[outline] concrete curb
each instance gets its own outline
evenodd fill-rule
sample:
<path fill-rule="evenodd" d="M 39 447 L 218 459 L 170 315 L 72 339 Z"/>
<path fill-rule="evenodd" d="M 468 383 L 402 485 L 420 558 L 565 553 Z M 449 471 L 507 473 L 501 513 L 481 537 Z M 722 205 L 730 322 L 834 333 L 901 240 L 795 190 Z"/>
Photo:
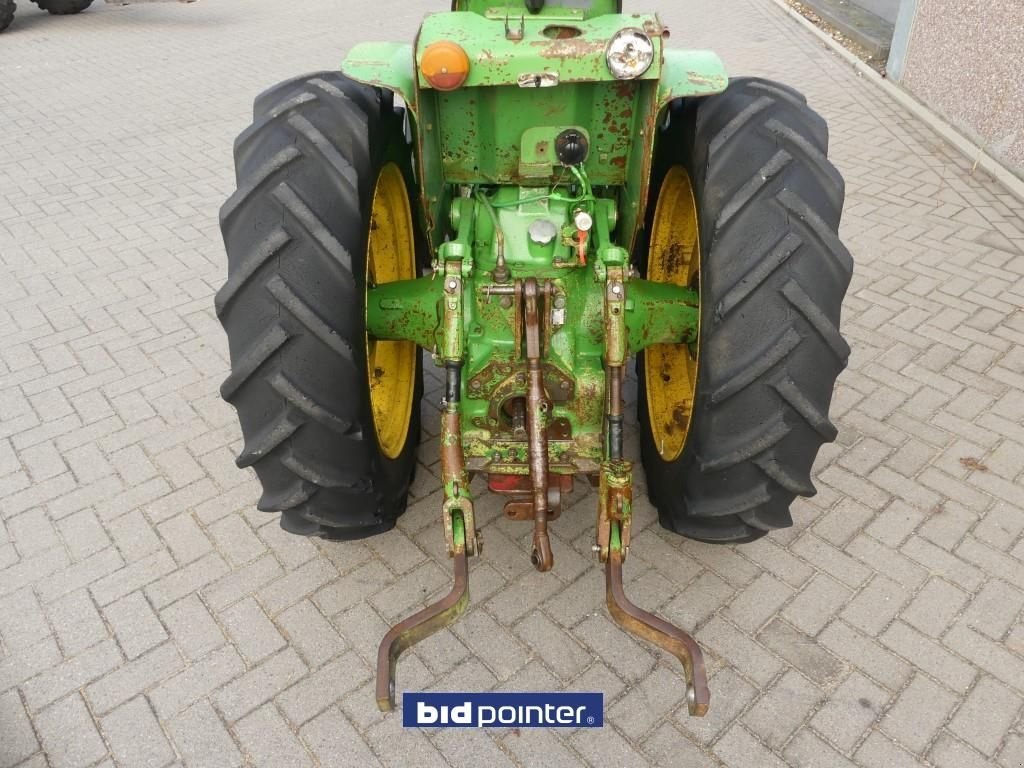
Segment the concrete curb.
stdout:
<path fill-rule="evenodd" d="M 882 90 L 912 114 L 926 124 L 973 163 L 977 160 L 977 167 L 985 171 L 1022 202 L 1024 202 L 1024 180 L 1000 162 L 981 149 L 976 143 L 896 84 L 885 78 L 788 5 L 784 0 L 771 0 L 789 17 L 825 43 L 829 48 L 855 68 L 862 75 Z"/>

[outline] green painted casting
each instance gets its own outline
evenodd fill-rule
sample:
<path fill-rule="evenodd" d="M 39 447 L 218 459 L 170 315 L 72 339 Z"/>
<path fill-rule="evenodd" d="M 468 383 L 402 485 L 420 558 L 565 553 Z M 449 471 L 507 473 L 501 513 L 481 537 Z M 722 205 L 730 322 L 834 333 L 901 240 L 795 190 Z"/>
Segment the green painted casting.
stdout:
<path fill-rule="evenodd" d="M 463 392 L 458 407 L 467 471 L 528 475 L 528 447 L 523 429 L 516 430 L 517 403 L 527 396 L 525 349 L 516 345 L 516 304 L 509 292 L 515 280 L 535 279 L 542 285 L 543 380 L 551 404 L 548 436 L 551 471 L 556 474 L 599 473 L 605 460 L 605 369 L 655 344 L 693 344 L 696 339 L 700 313 L 697 291 L 633 279 L 632 269 L 649 200 L 653 158 L 666 107 L 672 99 L 717 94 L 729 85 L 721 60 L 712 52 L 667 49 L 668 33 L 656 15 L 621 15 L 618 0 L 546 4 L 539 14 L 528 13 L 525 0 L 454 0 L 453 11 L 427 17 L 415 44 L 366 43 L 351 50 L 342 68 L 349 77 L 396 93 L 407 106 L 416 164 L 418 212 L 425 225 L 436 271 L 430 277 L 369 288 L 366 329 L 374 339 L 409 339 L 432 353 L 438 365 L 461 363 Z M 451 93 L 433 90 L 418 68 L 428 45 L 452 41 L 465 48 L 471 63 L 467 84 Z M 642 29 L 655 45 L 655 63 L 637 80 L 615 80 L 605 58 L 610 40 L 623 29 Z M 588 156 L 579 167 L 566 167 L 558 158 L 557 137 L 572 129 L 587 139 Z M 580 211 L 593 219 L 582 260 L 575 218 Z M 469 490 L 448 488 L 454 504 Z M 503 252 L 506 276 L 498 266 Z M 612 293 L 619 282 L 625 293 Z"/>
<path fill-rule="evenodd" d="M 391 283 L 368 291 L 367 312 L 367 333 L 377 340 L 409 340 L 431 351 L 438 342 L 437 336 L 441 317 L 440 307 L 442 282 L 430 279 L 420 279 Z"/>
<path fill-rule="evenodd" d="M 700 320 L 699 297 L 697 290 L 641 280 L 629 282 L 626 321 L 630 354 L 636 354 L 651 346 L 663 344 L 691 344 L 697 341 Z"/>
<path fill-rule="evenodd" d="M 657 128 L 671 98 L 708 96 L 726 89 L 729 80 L 721 60 L 711 51 L 665 49 L 666 30 L 657 16 L 604 13 L 616 7 L 607 0 L 595 0 L 588 11 L 548 3 L 541 15 L 521 14 L 517 24 L 507 23 L 505 8 L 524 8 L 523 2 L 463 0 L 455 4 L 465 12 L 434 14 L 425 20 L 416 46 L 370 43 L 355 46 L 341 67 L 351 78 L 400 94 L 409 110 L 421 189 L 422 213 L 431 246 L 436 250 L 452 235 L 447 218 L 455 185 L 480 183 L 545 186 L 557 182 L 558 170 L 553 164 L 545 176 L 536 160 L 539 142 L 526 132 L 576 126 L 590 135 L 592 149 L 586 168 L 595 185 L 605 187 L 621 213 L 616 239 L 630 251 L 636 244 L 646 208 Z M 463 44 L 472 61 L 468 85 L 448 94 L 430 89 L 420 75 L 418 64 L 427 45 L 444 39 Z M 615 81 L 606 64 L 607 44 L 619 30 L 639 27 L 651 36 L 659 56 L 649 71 L 638 81 Z M 559 85 L 548 88 L 521 88 L 519 78 L 542 74 L 557 75 Z M 552 27 L 577 28 L 578 37 L 552 38 Z"/>

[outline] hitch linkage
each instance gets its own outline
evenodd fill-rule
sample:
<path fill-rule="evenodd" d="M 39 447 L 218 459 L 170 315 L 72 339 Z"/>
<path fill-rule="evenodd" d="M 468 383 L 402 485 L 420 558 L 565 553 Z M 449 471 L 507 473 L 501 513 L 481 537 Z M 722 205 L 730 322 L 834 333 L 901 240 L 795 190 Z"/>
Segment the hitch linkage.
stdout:
<path fill-rule="evenodd" d="M 627 341 L 625 324 L 626 276 L 624 268 L 608 267 L 605 315 L 607 410 L 606 458 L 600 469 L 595 551 L 606 570 L 606 598 L 610 615 L 621 628 L 668 651 L 682 662 L 686 679 L 688 711 L 693 717 L 706 715 L 710 697 L 702 652 L 694 639 L 683 630 L 636 606 L 624 595 L 622 569 L 629 552 L 633 495 L 633 464 L 624 459 L 623 398 Z M 446 395 L 442 417 L 441 460 L 445 496 L 442 515 L 448 552 L 454 563 L 454 586 L 446 597 L 398 624 L 384 637 L 378 652 L 377 699 L 381 711 L 392 711 L 396 703 L 395 677 L 398 658 L 406 650 L 457 620 L 469 605 L 468 557 L 480 554 L 483 542 L 476 527 L 462 440 L 460 402 L 462 364 L 451 360 L 446 363 Z M 549 288 L 533 279 L 515 282 L 517 339 L 525 339 L 528 385 L 525 419 L 529 441 L 530 477 L 529 501 L 510 502 L 506 511 L 511 519 L 533 519 L 534 527 L 532 562 L 539 571 L 549 571 L 554 564 L 547 524 L 561 513 L 561 490 L 572 485 L 549 477 L 547 425 L 550 408 L 541 373 L 541 317 L 537 301 Z M 461 291 L 461 282 L 449 274 L 451 282 L 446 285 L 446 314 L 461 312 L 461 301 L 451 294 Z"/>

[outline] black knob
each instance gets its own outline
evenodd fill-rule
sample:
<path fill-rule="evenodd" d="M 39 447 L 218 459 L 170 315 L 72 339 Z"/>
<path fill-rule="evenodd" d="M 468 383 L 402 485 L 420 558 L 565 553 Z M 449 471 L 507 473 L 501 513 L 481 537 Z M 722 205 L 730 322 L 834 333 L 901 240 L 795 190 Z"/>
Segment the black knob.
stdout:
<path fill-rule="evenodd" d="M 571 166 L 579 165 L 586 161 L 589 153 L 589 144 L 585 135 L 577 129 L 570 129 L 561 133 L 557 138 L 555 144 L 558 158 L 564 165 Z"/>
<path fill-rule="evenodd" d="M 528 9 L 531 13 L 536 14 L 540 12 L 543 8 L 545 4 L 545 0 L 526 0 L 526 4 Z"/>

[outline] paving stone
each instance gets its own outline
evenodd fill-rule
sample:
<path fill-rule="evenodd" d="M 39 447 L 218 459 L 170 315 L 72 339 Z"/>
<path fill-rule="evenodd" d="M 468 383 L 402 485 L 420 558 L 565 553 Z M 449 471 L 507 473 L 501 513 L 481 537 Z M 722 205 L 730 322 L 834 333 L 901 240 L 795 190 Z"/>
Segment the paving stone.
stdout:
<path fill-rule="evenodd" d="M 160 768 L 175 759 L 175 754 L 163 733 L 145 698 L 139 697 L 116 709 L 101 720 L 102 730 L 114 758 L 119 764 L 142 768 Z"/>
<path fill-rule="evenodd" d="M 913 669 L 910 664 L 843 622 L 838 620 L 832 623 L 821 634 L 819 639 L 821 644 L 872 678 L 893 690 L 899 690 L 912 675 Z"/>
<path fill-rule="evenodd" d="M 160 551 L 162 544 L 154 529 L 139 511 L 134 511 L 106 524 L 106 528 L 118 549 L 127 562 L 134 562 Z"/>
<path fill-rule="evenodd" d="M 118 552 L 113 548 L 108 548 L 36 582 L 35 590 L 41 602 L 45 604 L 55 601 L 68 594 L 90 586 L 97 580 L 122 568 L 124 561 Z"/>
<path fill-rule="evenodd" d="M 146 595 L 156 609 L 160 609 L 211 584 L 228 572 L 230 568 L 219 554 L 211 553 L 173 572 L 149 585 L 145 589 Z"/>
<path fill-rule="evenodd" d="M 26 701 L 32 710 L 36 711 L 95 680 L 119 666 L 123 659 L 114 640 L 107 640 L 35 677 L 22 687 Z"/>
<path fill-rule="evenodd" d="M 715 573 L 705 572 L 694 580 L 670 603 L 665 608 L 664 613 L 667 620 L 681 627 L 696 627 L 708 621 L 715 612 L 735 594 L 735 589 L 722 580 Z"/>
<path fill-rule="evenodd" d="M 453 631 L 477 657 L 484 661 L 500 680 L 508 679 L 525 664 L 528 658 L 528 653 L 522 644 L 510 637 L 504 643 L 494 644 L 494 639 L 502 634 L 500 627 L 490 616 L 482 611 L 473 611 L 459 623 L 453 626 Z"/>
<path fill-rule="evenodd" d="M 878 731 L 873 731 L 854 755 L 859 763 L 867 768 L 919 768 L 921 762 L 909 752 L 893 743 L 890 739 Z"/>
<path fill-rule="evenodd" d="M 176 564 L 167 552 L 161 551 L 153 555 L 126 566 L 92 584 L 90 588 L 94 598 L 101 607 L 105 606 L 137 590 L 175 570 Z"/>
<path fill-rule="evenodd" d="M 951 731 L 983 754 L 991 757 L 996 753 L 1012 724 L 1016 721 L 1024 699 L 1006 686 L 987 676 L 983 676 L 960 707 L 949 725 Z"/>
<path fill-rule="evenodd" d="M 179 564 L 188 564 L 209 552 L 212 548 L 211 542 L 190 514 L 183 513 L 160 524 L 157 528 L 161 536 L 167 543 L 172 554 Z"/>
<path fill-rule="evenodd" d="M 815 713 L 810 722 L 813 728 L 846 753 L 851 751 L 884 710 L 890 698 L 890 694 L 860 674 L 855 672 L 833 692 L 826 703 Z"/>
<path fill-rule="evenodd" d="M 842 678 L 846 670 L 842 662 L 826 650 L 822 645 L 777 618 L 757 636 L 763 645 L 789 662 L 818 684 L 822 686 L 830 686 Z"/>
<path fill-rule="evenodd" d="M 26 588 L 0 599 L 0 635 L 6 648 L 14 652 L 21 651 L 52 634 L 43 611 L 31 589 Z"/>
<path fill-rule="evenodd" d="M 737 724 L 730 728 L 716 744 L 713 749 L 714 753 L 727 765 L 733 768 L 744 768 L 745 766 L 756 765 L 760 768 L 783 768 L 786 764 L 762 745 L 747 731 L 742 726 Z"/>
<path fill-rule="evenodd" d="M 110 538 L 92 509 L 85 509 L 57 522 L 56 526 L 66 546 L 74 559 L 81 560 L 105 549 L 110 546 Z"/>
<path fill-rule="evenodd" d="M 994 639 L 1001 639 L 1011 627 L 1016 617 L 1024 607 L 1024 593 L 1000 581 L 992 581 L 985 585 L 973 599 L 963 614 L 963 623 L 970 628 L 981 632 Z"/>
<path fill-rule="evenodd" d="M 940 733 L 929 753 L 929 762 L 939 768 L 985 768 L 992 765 L 991 761 L 967 745 L 945 733 Z"/>
<path fill-rule="evenodd" d="M 923 635 L 900 621 L 896 621 L 880 638 L 882 644 L 896 652 L 919 668 L 928 672 L 955 690 L 965 693 L 976 677 L 976 670 L 949 652 L 939 643 Z"/>
<path fill-rule="evenodd" d="M 135 592 L 105 607 L 103 613 L 114 633 L 127 659 L 135 659 L 143 653 L 167 639 L 168 635 L 149 603 L 141 592 Z"/>
<path fill-rule="evenodd" d="M 730 604 L 726 613 L 733 623 L 748 631 L 755 631 L 766 623 L 794 593 L 792 589 L 769 574 L 763 574 L 743 590 Z"/>
<path fill-rule="evenodd" d="M 1024 764 L 1024 736 L 1015 733 L 1009 735 L 1006 745 L 1000 753 L 999 758 L 999 764 L 1005 768 L 1011 768 Z"/>
<path fill-rule="evenodd" d="M 625 768 L 643 768 L 649 764 L 646 758 L 641 754 L 631 749 L 625 740 L 611 728 L 607 728 L 596 730 L 581 730 L 571 737 L 569 741 L 573 748 L 583 756 L 590 765 L 613 765 Z"/>
<path fill-rule="evenodd" d="M 922 675 L 917 674 L 882 720 L 881 729 L 914 752 L 921 753 L 944 722 L 956 703 L 956 699 L 954 695 Z"/>
<path fill-rule="evenodd" d="M 299 603 L 278 616 L 277 621 L 278 627 L 283 630 L 291 646 L 299 652 L 311 669 L 317 668 L 344 651 L 346 644 L 337 631 L 309 600 Z"/>
<path fill-rule="evenodd" d="M 159 717 L 163 720 L 169 719 L 197 701 L 220 689 L 229 681 L 233 680 L 244 672 L 244 663 L 233 647 L 226 647 L 211 654 L 201 661 L 162 683 L 150 693 L 150 699 Z"/>
<path fill-rule="evenodd" d="M 35 718 L 35 725 L 48 761 L 55 768 L 79 768 L 97 761 L 107 754 L 107 750 L 81 697 L 77 694 L 73 694 L 41 712 Z"/>
<path fill-rule="evenodd" d="M 177 673 L 183 666 L 181 658 L 171 644 L 166 644 L 153 650 L 139 658 L 122 666 L 90 685 L 86 690 L 87 698 L 94 712 L 101 715 Z"/>
<path fill-rule="evenodd" d="M 840 609 L 853 595 L 853 591 L 826 574 L 817 574 L 808 582 L 803 590 L 791 601 L 782 614 L 793 625 L 810 635 L 816 635 L 838 613 Z"/>
<path fill-rule="evenodd" d="M 61 662 L 62 654 L 55 640 L 51 637 L 43 640 L 20 652 L 8 654 L 0 658 L 0 694 L 12 688 L 21 684 L 41 672 L 51 669 Z"/>
<path fill-rule="evenodd" d="M 267 550 L 265 545 L 242 518 L 229 516 L 211 525 L 209 531 L 217 545 L 218 549 L 225 555 L 230 563 L 236 566 L 246 564 L 259 557 Z"/>
<path fill-rule="evenodd" d="M 517 732 L 511 731 L 502 738 L 502 745 L 523 765 L 555 765 L 570 768 L 582 768 L 587 764 L 549 729 L 530 729 Z"/>
<path fill-rule="evenodd" d="M 46 611 L 49 621 L 54 628 L 65 657 L 70 658 L 76 656 L 109 636 L 108 629 L 86 590 L 70 594 L 47 606 Z"/>
<path fill-rule="evenodd" d="M 316 672 L 308 676 L 277 697 L 276 701 L 283 714 L 296 726 L 300 726 L 319 714 L 371 677 L 371 669 L 354 654 L 350 652 L 326 665 Z"/>
<path fill-rule="evenodd" d="M 235 727 L 239 742 L 257 765 L 285 765 L 299 768 L 313 765 L 310 756 L 276 711 L 271 705 L 266 705 L 238 723 Z"/>
<path fill-rule="evenodd" d="M 16 690 L 0 695 L 0 721 L 3 725 L 3 737 L 0 741 L 0 768 L 11 768 L 29 757 L 40 748 L 30 719 Z"/>
<path fill-rule="evenodd" d="M 641 737 L 666 715 L 678 708 L 686 710 L 685 687 L 681 685 L 677 670 L 658 665 L 649 676 L 636 686 L 632 688 L 607 711 L 608 719 L 632 741 L 643 743 Z"/>
<path fill-rule="evenodd" d="M 371 768 L 382 765 L 359 734 L 348 721 L 336 708 L 331 708 L 309 723 L 300 730 L 300 737 L 313 753 L 322 768 Z"/>
<path fill-rule="evenodd" d="M 539 611 L 535 611 L 522 619 L 514 629 L 518 637 L 540 656 L 548 667 L 563 679 L 570 680 L 578 676 L 593 661 L 593 656 L 576 642 L 574 638 L 562 630 L 555 622 Z"/>
<path fill-rule="evenodd" d="M 209 703 L 204 700 L 197 703 L 173 719 L 167 727 L 175 745 L 185 764 L 191 768 L 240 768 L 243 763 L 243 758 L 230 735 Z"/>
<path fill-rule="evenodd" d="M 23 556 L 30 556 L 46 550 L 61 543 L 56 531 L 47 514 L 43 509 L 33 509 L 8 519 L 6 525 L 10 537 L 18 542 L 19 553 Z"/>
<path fill-rule="evenodd" d="M 800 768 L 855 768 L 855 764 L 841 755 L 833 748 L 812 732 L 807 730 L 801 730 L 789 743 L 785 748 L 784 755 L 789 765 L 796 766 Z"/>
<path fill-rule="evenodd" d="M 301 679 L 306 671 L 305 665 L 293 650 L 287 649 L 222 688 L 213 697 L 215 705 L 228 722 L 234 722 L 297 681 Z"/>
<path fill-rule="evenodd" d="M 931 579 L 902 613 L 902 619 L 922 632 L 933 637 L 938 637 L 945 632 L 968 600 L 968 596 L 957 588 L 940 579 Z"/>
<path fill-rule="evenodd" d="M 230 607 L 220 614 L 220 620 L 243 657 L 252 666 L 285 646 L 286 641 L 253 598 L 249 598 Z"/>
<path fill-rule="evenodd" d="M 184 655 L 191 660 L 197 660 L 223 645 L 226 639 L 222 631 L 206 607 L 197 595 L 192 595 L 160 611 L 161 618 Z"/>
<path fill-rule="evenodd" d="M 396 718 L 386 718 L 366 731 L 367 742 L 380 758 L 384 765 L 396 768 L 412 765 L 425 768 L 448 768 L 448 764 L 422 730 L 410 729 L 403 729 L 400 722 L 396 722 Z"/>
<path fill-rule="evenodd" d="M 574 636 L 587 646 L 603 660 L 605 664 L 619 672 L 627 682 L 632 684 L 641 681 L 653 668 L 656 662 L 653 656 L 637 641 L 622 632 L 620 628 L 604 616 L 596 615 L 582 621 L 573 631 Z M 620 662 L 625 658 L 629 658 L 629 664 L 625 665 Z M 493 652 L 500 652 L 499 648 Z"/>

